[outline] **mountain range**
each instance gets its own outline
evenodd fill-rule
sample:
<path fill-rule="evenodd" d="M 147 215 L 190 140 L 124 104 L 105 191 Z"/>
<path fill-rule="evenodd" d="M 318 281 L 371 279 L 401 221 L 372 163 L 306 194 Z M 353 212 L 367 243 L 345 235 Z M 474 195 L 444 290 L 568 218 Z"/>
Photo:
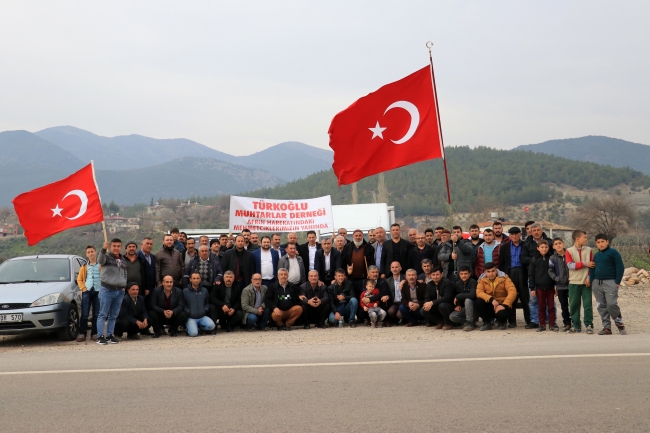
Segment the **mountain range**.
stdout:
<path fill-rule="evenodd" d="M 150 199 L 204 197 L 253 191 L 275 197 L 298 198 L 330 194 L 337 201 L 336 197 L 347 194 L 347 187 L 338 189 L 331 170 L 332 152 L 297 142 L 284 142 L 248 156 L 234 156 L 187 139 L 158 139 L 137 135 L 105 137 L 70 126 L 60 126 L 35 132 L 21 131 L 0 131 L 0 206 L 7 206 L 16 195 L 67 176 L 93 160 L 103 202 L 115 201 L 120 204 L 149 203 Z M 482 176 L 499 178 L 492 188 L 503 188 L 498 196 L 503 197 L 508 188 L 524 202 L 528 196 L 538 198 L 549 194 L 538 182 L 552 182 L 542 176 L 530 177 L 536 181 L 531 183 L 526 172 L 506 170 L 501 164 L 494 165 L 494 158 L 505 160 L 507 155 L 516 153 L 531 170 L 538 164 L 555 164 L 582 170 L 583 184 L 593 183 L 585 176 L 600 176 L 593 164 L 568 166 L 559 159 L 533 157 L 523 151 L 553 155 L 575 160 L 609 165 L 615 167 L 629 167 L 650 175 L 650 146 L 602 136 L 589 136 L 522 146 L 510 151 L 482 150 L 478 153 L 449 149 L 448 160 L 451 178 L 457 176 L 454 171 L 468 175 L 480 172 Z M 406 168 L 389 172 L 386 176 L 398 176 L 390 182 L 406 185 L 403 192 L 391 191 L 391 201 L 401 201 L 401 208 L 417 213 L 424 211 L 435 200 L 443 198 L 431 192 L 438 183 L 432 178 L 426 189 L 407 188 L 409 182 L 417 183 Z M 617 181 L 643 183 L 630 169 L 605 171 Z M 411 166 L 422 176 L 428 176 L 427 171 L 439 172 L 438 161 L 430 161 Z M 467 183 L 467 200 L 479 196 L 482 184 Z M 361 199 L 372 202 L 371 188 L 362 181 L 360 185 Z M 485 164 L 472 156 L 479 154 L 486 158 Z M 484 167 L 495 167 L 493 171 L 485 171 Z M 471 167 L 468 158 L 477 166 Z"/>
<path fill-rule="evenodd" d="M 61 126 L 32 133 L 27 131 L 0 131 L 0 186 L 0 206 L 7 206 L 16 195 L 65 177 L 94 160 L 97 180 L 103 200 L 107 202 L 113 200 L 121 204 L 148 203 L 152 198 L 189 198 L 195 196 L 211 196 L 219 194 L 231 194 L 283 184 L 332 167 L 332 152 L 297 142 L 284 142 L 248 156 L 234 156 L 186 139 L 157 139 L 136 135 L 104 137 L 70 126 Z"/>
<path fill-rule="evenodd" d="M 576 138 L 552 140 L 536 144 L 518 146 L 514 150 L 524 150 L 560 156 L 569 159 L 580 161 L 592 162 L 615 167 L 628 167 L 650 175 L 650 146 L 609 137 L 601 136 L 588 136 Z"/>

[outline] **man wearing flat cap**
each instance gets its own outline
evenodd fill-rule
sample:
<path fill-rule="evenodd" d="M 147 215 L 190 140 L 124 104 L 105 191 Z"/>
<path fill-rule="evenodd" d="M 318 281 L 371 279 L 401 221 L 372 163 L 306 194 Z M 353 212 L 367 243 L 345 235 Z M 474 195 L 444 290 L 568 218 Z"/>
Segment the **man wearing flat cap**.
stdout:
<path fill-rule="evenodd" d="M 140 289 L 140 295 L 146 298 L 149 294 L 151 285 L 148 284 L 145 272 L 145 268 L 144 259 L 137 254 L 137 244 L 133 241 L 129 241 L 126 245 L 126 249 L 125 254 L 127 270 L 127 280 L 128 282 L 137 284 Z"/>
<path fill-rule="evenodd" d="M 504 272 L 511 279 L 515 286 L 524 312 L 524 317 L 527 325 L 531 323 L 529 304 L 530 294 L 527 285 L 527 268 L 522 264 L 521 257 L 522 250 L 521 233 L 521 228 L 514 226 L 508 230 L 509 236 L 509 240 L 500 245 L 498 269 Z M 516 325 L 516 316 L 512 315 L 509 319 L 509 327 L 513 329 Z"/>

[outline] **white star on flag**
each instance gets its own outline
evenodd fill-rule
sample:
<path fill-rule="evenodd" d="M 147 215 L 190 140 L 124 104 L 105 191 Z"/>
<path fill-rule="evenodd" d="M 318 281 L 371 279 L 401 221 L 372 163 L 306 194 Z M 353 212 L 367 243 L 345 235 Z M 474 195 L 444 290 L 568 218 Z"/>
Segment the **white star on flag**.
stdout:
<path fill-rule="evenodd" d="M 384 127 L 380 127 L 379 123 L 377 120 L 376 125 L 374 128 L 367 128 L 374 133 L 371 139 L 371 140 L 375 138 L 376 137 L 383 139 L 383 135 L 382 135 L 384 130 L 388 128 Z"/>
<path fill-rule="evenodd" d="M 61 212 L 63 209 L 58 207 L 58 203 L 54 209 L 51 209 L 53 213 L 52 217 L 57 216 L 58 214 L 58 216 L 62 217 Z"/>

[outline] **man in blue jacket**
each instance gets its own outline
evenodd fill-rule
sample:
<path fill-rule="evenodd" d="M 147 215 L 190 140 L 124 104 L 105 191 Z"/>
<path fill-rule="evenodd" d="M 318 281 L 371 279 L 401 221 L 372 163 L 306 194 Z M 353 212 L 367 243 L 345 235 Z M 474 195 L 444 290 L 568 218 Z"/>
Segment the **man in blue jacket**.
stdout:
<path fill-rule="evenodd" d="M 277 281 L 277 277 L 279 256 L 278 252 L 271 247 L 271 239 L 267 236 L 263 236 L 260 242 L 261 247 L 251 251 L 255 267 L 255 273 L 258 273 L 262 275 L 262 285 L 269 287 L 273 283 Z"/>
<path fill-rule="evenodd" d="M 624 271 L 624 265 L 620 253 L 616 250 L 610 247 L 608 239 L 605 234 L 597 234 L 595 239 L 598 250 L 594 255 L 594 259 L 595 267 L 591 268 L 589 275 L 589 281 L 592 287 L 593 293 L 597 303 L 597 309 L 602 321 L 603 329 L 597 334 L 602 335 L 611 335 L 611 319 L 613 319 L 618 329 L 620 334 L 625 335 L 627 333 L 617 301 L 618 299 L 618 292 Z"/>

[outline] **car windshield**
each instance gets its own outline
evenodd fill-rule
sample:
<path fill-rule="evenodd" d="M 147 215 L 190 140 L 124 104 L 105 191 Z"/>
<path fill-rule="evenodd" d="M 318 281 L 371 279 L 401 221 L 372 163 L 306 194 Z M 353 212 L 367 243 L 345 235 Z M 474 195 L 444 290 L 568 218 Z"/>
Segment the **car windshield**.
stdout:
<path fill-rule="evenodd" d="M 0 265 L 0 284 L 6 284 L 28 282 L 39 282 L 70 281 L 70 271 L 69 260 L 64 258 L 35 258 L 33 259 L 28 259 L 10 260 L 6 261 Z"/>

